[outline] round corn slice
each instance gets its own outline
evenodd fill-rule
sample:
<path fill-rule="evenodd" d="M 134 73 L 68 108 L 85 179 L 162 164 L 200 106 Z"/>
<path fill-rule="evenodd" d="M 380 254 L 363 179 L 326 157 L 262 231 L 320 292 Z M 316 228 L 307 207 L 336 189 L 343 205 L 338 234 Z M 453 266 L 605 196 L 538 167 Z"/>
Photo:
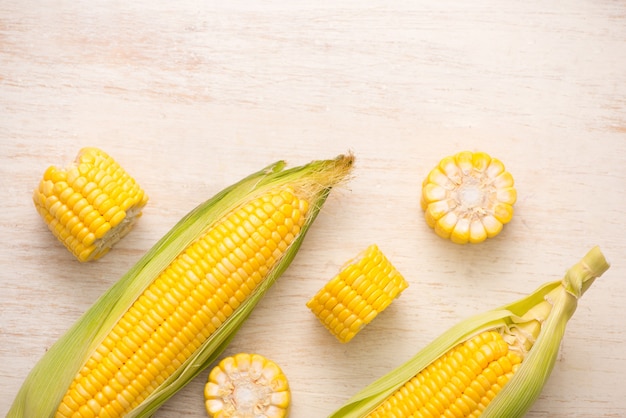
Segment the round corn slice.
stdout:
<path fill-rule="evenodd" d="M 291 398 L 289 385 L 286 377 L 277 364 L 261 355 L 257 354 L 240 353 L 233 356 L 225 358 L 216 366 L 211 371 L 204 389 L 205 405 L 209 417 L 216 418 L 279 418 L 287 416 Z"/>
<path fill-rule="evenodd" d="M 114 245 L 130 231 L 135 222 L 141 215 L 141 211 L 148 201 L 148 197 L 135 181 L 122 167 L 103 151 L 96 148 L 91 147 L 81 149 L 72 165 L 65 169 L 59 169 L 53 166 L 48 168 L 33 195 L 33 201 L 38 212 L 50 230 L 80 262 L 98 259 L 108 252 Z"/>
<path fill-rule="evenodd" d="M 431 170 L 422 185 L 421 206 L 425 213 L 426 222 L 441 237 L 460 244 L 481 242 L 488 238 L 494 237 L 501 232 L 503 225 L 511 221 L 513 214 L 513 206 L 517 198 L 513 176 L 506 171 L 503 163 L 483 152 L 474 152 L 464 151 L 444 158 Z"/>

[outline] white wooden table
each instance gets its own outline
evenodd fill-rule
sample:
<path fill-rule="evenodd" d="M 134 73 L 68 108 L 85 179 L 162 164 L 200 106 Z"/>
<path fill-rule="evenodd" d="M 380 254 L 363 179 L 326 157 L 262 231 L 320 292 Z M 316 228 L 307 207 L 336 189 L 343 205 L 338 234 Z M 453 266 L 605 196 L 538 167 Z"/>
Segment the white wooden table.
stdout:
<path fill-rule="evenodd" d="M 593 245 L 600 245 L 613 267 L 586 293 L 568 327 L 555 370 L 529 417 L 626 417 L 626 335 L 624 328 L 626 231 L 624 226 L 626 170 L 626 4 L 618 1 L 523 2 L 475 1 L 408 1 L 198 2 L 5 0 L 0 7 L 0 197 L 4 214 L 0 220 L 0 412 L 4 416 L 24 378 L 39 358 L 85 309 L 188 211 L 223 188 L 279 158 L 296 165 L 352 150 L 358 160 L 352 181 L 332 194 L 291 267 L 264 299 L 224 354 L 246 351 L 262 353 L 283 366 L 293 390 L 292 417 L 325 417 L 370 382 L 404 361 L 461 318 L 519 299 L 546 281 L 557 279 Z M 31 193 L 48 165 L 67 165 L 81 147 L 90 145 L 104 148 L 132 174 L 151 197 L 138 226 L 104 258 L 92 264 L 79 264 L 50 234 L 32 206 Z M 476 246 L 457 246 L 436 237 L 423 220 L 418 198 L 422 179 L 440 158 L 464 149 L 485 151 L 503 160 L 515 178 L 519 196 L 514 219 L 497 238 Z M 338 344 L 305 307 L 306 301 L 350 258 L 371 243 L 377 244 L 411 284 L 401 297 L 347 345 Z M 208 370 L 176 395 L 157 413 L 157 417 L 206 417 L 201 393 Z"/>

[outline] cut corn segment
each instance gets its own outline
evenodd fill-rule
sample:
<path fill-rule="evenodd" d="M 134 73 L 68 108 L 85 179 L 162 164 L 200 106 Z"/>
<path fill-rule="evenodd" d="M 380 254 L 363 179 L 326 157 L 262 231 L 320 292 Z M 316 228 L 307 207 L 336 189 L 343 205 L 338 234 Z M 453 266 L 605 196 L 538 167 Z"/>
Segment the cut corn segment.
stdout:
<path fill-rule="evenodd" d="M 287 416 L 291 398 L 288 381 L 285 375 L 277 364 L 261 355 L 257 354 L 240 353 L 222 360 L 213 368 L 209 375 L 204 391 L 206 411 L 211 418 L 282 418 Z"/>
<path fill-rule="evenodd" d="M 33 201 L 38 212 L 56 238 L 81 262 L 98 259 L 104 255 L 131 230 L 136 221 L 141 215 L 141 211 L 148 201 L 148 197 L 136 182 L 121 166 L 102 150 L 91 147 L 81 149 L 72 165 L 66 169 L 59 169 L 53 166 L 46 170 L 38 187 L 33 194 Z"/>
<path fill-rule="evenodd" d="M 513 206 L 517 198 L 513 177 L 505 168 L 501 161 L 483 152 L 475 152 L 463 151 L 455 155 L 443 158 L 436 167 L 431 170 L 422 185 L 421 206 L 424 211 L 427 224 L 441 237 L 460 244 L 481 242 L 488 238 L 494 237 L 501 232 L 503 225 L 511 221 L 513 214 Z"/>
<path fill-rule="evenodd" d="M 307 306 L 317 317 L 321 322 L 340 342 L 345 343 L 351 340 L 363 327 L 369 323 L 381 312 L 388 307 L 391 303 L 404 289 L 408 287 L 408 283 L 383 254 L 377 245 L 372 244 L 355 259 L 351 261 L 312 298 L 307 302 Z"/>
<path fill-rule="evenodd" d="M 213 362 L 225 348 L 262 297 L 289 265 L 333 187 L 348 177 L 353 163 L 351 154 L 286 170 L 282 161 L 249 176 L 219 193 L 193 210 L 176 225 L 124 276 L 105 293 L 62 338 L 50 348 L 29 374 L 9 412 L 8 417 L 151 417 L 159 406 Z"/>
<path fill-rule="evenodd" d="M 443 417 L 522 418 L 540 394 L 554 366 L 567 323 L 575 311 L 579 299 L 595 280 L 608 269 L 609 265 L 598 247 L 594 247 L 558 281 L 548 282 L 526 297 L 502 307 L 467 318 L 446 331 L 401 366 L 364 388 L 328 418 L 397 417 Z"/>

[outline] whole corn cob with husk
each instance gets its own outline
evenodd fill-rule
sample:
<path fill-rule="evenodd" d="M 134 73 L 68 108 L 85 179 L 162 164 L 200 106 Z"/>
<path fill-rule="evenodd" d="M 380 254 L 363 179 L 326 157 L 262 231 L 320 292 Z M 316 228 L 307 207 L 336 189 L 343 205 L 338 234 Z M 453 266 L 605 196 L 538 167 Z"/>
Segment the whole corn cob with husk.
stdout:
<path fill-rule="evenodd" d="M 598 247 L 594 247 L 576 264 L 570 268 L 562 280 L 547 283 L 528 296 L 505 306 L 473 316 L 450 328 L 404 364 L 363 389 L 329 417 L 334 418 L 375 417 L 453 417 L 516 418 L 524 416 L 539 395 L 554 366 L 567 323 L 576 309 L 578 300 L 594 281 L 608 269 L 609 265 Z"/>
<path fill-rule="evenodd" d="M 318 214 L 333 186 L 347 178 L 353 164 L 353 155 L 343 155 L 331 160 L 315 161 L 300 167 L 285 169 L 285 162 L 275 163 L 227 188 L 193 210 L 176 225 L 84 314 L 71 329 L 54 344 L 32 370 L 20 390 L 7 417 L 150 417 L 159 406 L 215 360 L 228 344 L 260 299 L 292 261 L 307 231 Z"/>
<path fill-rule="evenodd" d="M 53 166 L 47 169 L 33 195 L 33 202 L 38 212 L 54 236 L 81 262 L 95 260 L 108 253 L 111 248 L 130 231 L 141 214 L 142 209 L 148 201 L 148 197 L 131 176 L 112 158 L 102 150 L 92 147 L 88 147 L 80 150 L 74 162 L 66 169 L 59 169 Z"/>

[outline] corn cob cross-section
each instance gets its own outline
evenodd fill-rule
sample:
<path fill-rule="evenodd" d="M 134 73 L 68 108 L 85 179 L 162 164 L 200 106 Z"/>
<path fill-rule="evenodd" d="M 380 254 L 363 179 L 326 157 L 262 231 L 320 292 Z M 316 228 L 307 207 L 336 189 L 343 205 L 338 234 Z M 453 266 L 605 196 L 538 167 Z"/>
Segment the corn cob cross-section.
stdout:
<path fill-rule="evenodd" d="M 141 211 L 148 201 L 148 197 L 131 176 L 115 161 L 103 151 L 93 147 L 80 150 L 74 163 L 66 170 L 51 166 L 45 172 L 39 186 L 33 193 L 33 199 L 36 209 L 51 231 L 80 262 L 101 258 L 122 238 L 130 231 L 136 221 L 141 215 Z"/>
<path fill-rule="evenodd" d="M 340 342 L 345 343 L 354 338 L 359 331 L 392 303 L 408 285 L 403 276 L 399 273 L 382 252 L 377 245 L 373 244 L 355 259 L 351 261 L 312 298 L 306 303 L 310 310 L 317 316 L 320 321 Z"/>
<path fill-rule="evenodd" d="M 124 276 L 101 297 L 85 314 L 46 354 L 29 374 L 7 417 L 150 417 L 160 405 L 216 359 L 225 348 L 261 298 L 291 262 L 308 230 L 333 187 L 347 177 L 354 157 L 349 155 L 330 160 L 315 161 L 304 166 L 285 170 L 283 161 L 272 165 L 240 181 L 194 209 L 169 232 Z"/>
<path fill-rule="evenodd" d="M 608 269 L 609 265 L 598 247 L 594 247 L 582 260 L 570 268 L 562 280 L 547 283 L 528 296 L 502 307 L 467 318 L 443 333 L 405 363 L 365 388 L 332 414 L 328 418 L 431 417 L 522 418 L 541 392 L 554 366 L 567 323 L 576 309 L 578 300 L 596 279 Z"/>
<path fill-rule="evenodd" d="M 204 392 L 206 409 L 210 417 L 217 418 L 285 418 L 288 413 L 291 397 L 288 381 L 285 375 L 277 364 L 261 355 L 257 354 L 240 353 L 221 360 L 219 364 L 213 368 L 206 383 Z"/>
<path fill-rule="evenodd" d="M 460 244 L 481 242 L 488 238 L 494 237 L 501 232 L 503 225 L 511 221 L 513 214 L 513 205 L 517 198 L 513 177 L 505 168 L 501 161 L 483 152 L 474 152 L 464 151 L 442 159 L 436 167 L 431 170 L 422 185 L 421 205 L 425 213 L 426 222 L 440 236 Z"/>

